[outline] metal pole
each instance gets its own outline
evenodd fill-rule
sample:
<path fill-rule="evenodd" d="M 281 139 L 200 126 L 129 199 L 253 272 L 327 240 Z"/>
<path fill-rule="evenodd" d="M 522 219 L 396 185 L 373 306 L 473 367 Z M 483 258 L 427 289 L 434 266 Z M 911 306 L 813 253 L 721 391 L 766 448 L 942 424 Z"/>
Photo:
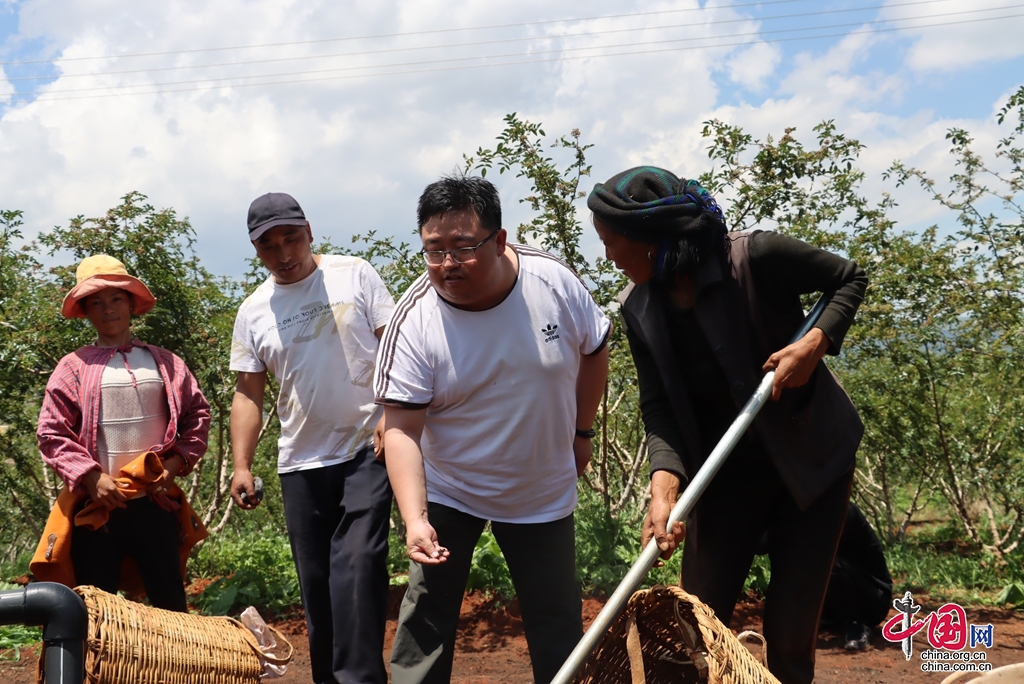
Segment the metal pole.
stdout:
<path fill-rule="evenodd" d="M 718 471 L 770 396 L 775 370 L 765 374 L 758 387 L 684 491 L 672 509 L 667 525 L 667 531 L 671 531 L 673 524 L 687 517 Z M 653 537 L 587 630 L 580 641 L 552 680 L 550 684 L 568 684 L 610 626 L 624 608 L 630 596 L 634 593 L 661 553 Z M 791 341 L 795 342 L 803 338 L 813 327 L 832 297 L 832 293 L 825 293 L 816 303 Z"/>

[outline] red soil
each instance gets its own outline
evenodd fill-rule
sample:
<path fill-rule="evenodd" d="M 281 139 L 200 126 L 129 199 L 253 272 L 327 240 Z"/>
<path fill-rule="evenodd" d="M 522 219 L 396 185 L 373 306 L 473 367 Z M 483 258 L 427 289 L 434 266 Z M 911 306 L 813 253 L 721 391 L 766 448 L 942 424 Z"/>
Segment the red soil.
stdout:
<path fill-rule="evenodd" d="M 463 604 L 452 683 L 459 684 L 524 684 L 532 681 L 529 657 L 516 602 L 504 605 L 479 593 L 468 595 Z M 826 633 L 819 638 L 815 681 L 821 684 L 846 684 L 922 682 L 939 683 L 948 675 L 922 672 L 919 654 L 927 645 L 921 635 L 915 639 L 915 654 L 912 661 L 906 661 L 898 645 L 886 642 L 876 630 L 868 650 L 848 653 L 839 638 Z M 990 609 L 967 609 L 968 623 L 994 625 L 994 643 L 991 649 L 978 648 L 986 653 L 986 661 L 995 667 L 1024 661 L 1024 612 Z M 311 682 L 304 619 L 300 616 L 274 622 L 275 627 L 287 635 L 295 648 L 295 657 L 285 677 L 276 681 L 282 684 L 307 684 Z M 10 661 L 11 653 L 0 652 L 0 682 L 7 684 L 31 684 L 35 682 L 36 649 L 23 650 L 20 662 Z M 732 626 L 736 632 L 748 629 L 761 630 L 760 603 L 748 600 L 738 607 Z M 394 591 L 392 597 L 385 648 L 385 657 L 390 651 L 395 629 L 401 592 Z M 600 610 L 602 602 L 588 597 L 584 603 L 584 620 L 587 625 Z M 938 607 L 919 597 L 914 598 L 923 605 L 920 615 Z"/>

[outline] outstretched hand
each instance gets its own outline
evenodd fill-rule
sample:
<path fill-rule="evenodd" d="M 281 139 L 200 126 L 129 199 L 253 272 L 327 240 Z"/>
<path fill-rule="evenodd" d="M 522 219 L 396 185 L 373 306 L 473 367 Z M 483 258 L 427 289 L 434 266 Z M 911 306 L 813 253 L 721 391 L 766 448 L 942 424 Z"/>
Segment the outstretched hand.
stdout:
<path fill-rule="evenodd" d="M 411 524 L 407 524 L 407 554 L 412 561 L 425 565 L 435 565 L 443 563 L 447 560 L 450 554 L 446 548 L 438 544 L 436 532 L 432 526 L 425 519 Z"/>
<path fill-rule="evenodd" d="M 824 357 L 831 343 L 826 334 L 819 328 L 812 328 L 803 338 L 772 354 L 762 367 L 763 371 L 775 370 L 771 399 L 776 402 L 781 396 L 783 389 L 799 387 L 807 383 L 820 360 Z"/>

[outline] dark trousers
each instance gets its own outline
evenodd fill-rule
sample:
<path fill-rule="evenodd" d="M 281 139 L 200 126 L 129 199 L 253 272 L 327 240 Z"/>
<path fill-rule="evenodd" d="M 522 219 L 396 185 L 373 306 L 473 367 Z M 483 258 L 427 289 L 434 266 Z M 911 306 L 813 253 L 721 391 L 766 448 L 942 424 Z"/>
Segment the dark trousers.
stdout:
<path fill-rule="evenodd" d="M 687 528 L 683 560 L 683 587 L 709 605 L 724 624 L 728 625 L 763 532 L 768 530 L 771 576 L 765 600 L 764 623 L 769 669 L 784 684 L 808 684 L 813 680 L 818 623 L 834 557 L 844 523 L 852 480 L 852 471 L 835 482 L 805 510 L 798 509 L 773 465 L 766 461 L 740 459 L 723 467 L 699 502 Z"/>
<path fill-rule="evenodd" d="M 469 574 L 473 551 L 487 521 L 440 504 L 428 503 L 428 518 L 437 533 L 439 543 L 449 549 L 450 557 L 445 563 L 429 566 L 410 562 L 409 585 L 402 604 L 391 660 L 392 684 L 445 684 L 450 682 L 459 613 Z M 491 523 L 491 528 L 506 560 L 519 602 L 536 684 L 548 684 L 582 636 L 582 602 L 575 574 L 574 515 L 570 515 L 558 521 L 534 524 Z"/>
<path fill-rule="evenodd" d="M 387 678 L 383 657 L 383 649 L 389 580 L 386 567 L 391 500 L 391 491 L 384 464 L 376 460 L 371 449 L 367 446 L 352 460 L 341 464 L 280 475 L 287 528 L 299 579 L 302 601 L 306 614 L 312 676 L 315 683 L 386 684 Z"/>
<path fill-rule="evenodd" d="M 846 558 L 837 557 L 832 570 L 822 613 L 822 623 L 840 635 L 853 623 L 857 622 L 870 627 L 876 626 L 886 618 L 891 607 L 892 596 L 891 584 L 887 584 L 875 577 L 864 567 Z"/>
<path fill-rule="evenodd" d="M 176 515 L 164 510 L 148 497 L 128 500 L 124 509 L 118 508 L 111 510 L 108 523 L 97 531 L 82 527 L 73 527 L 71 554 L 77 584 L 95 586 L 109 593 L 117 593 L 124 556 L 128 556 L 134 559 L 150 602 L 154 607 L 181 612 L 187 612 L 186 599 L 180 567 L 179 548 L 180 528 Z"/>

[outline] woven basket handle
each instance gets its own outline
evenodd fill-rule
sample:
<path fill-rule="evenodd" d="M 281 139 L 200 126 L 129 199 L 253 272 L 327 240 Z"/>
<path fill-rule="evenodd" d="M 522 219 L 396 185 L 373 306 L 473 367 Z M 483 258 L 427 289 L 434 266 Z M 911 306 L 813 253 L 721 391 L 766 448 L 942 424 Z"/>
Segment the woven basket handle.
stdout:
<path fill-rule="evenodd" d="M 294 648 L 288 639 L 283 636 L 280 632 L 268 624 L 266 625 L 268 629 L 274 636 L 278 644 L 284 643 L 288 646 L 287 656 L 277 656 L 263 652 L 256 638 L 249 629 L 239 621 L 231 618 L 227 618 L 240 629 L 247 643 L 254 652 L 257 657 L 262 661 L 277 665 L 284 665 L 290 662 L 293 656 Z"/>
<path fill-rule="evenodd" d="M 630 613 L 627 624 L 626 641 L 626 647 L 630 665 L 632 684 L 646 684 L 646 679 L 643 661 L 643 656 L 638 629 L 636 622 L 636 611 Z"/>
<path fill-rule="evenodd" d="M 750 630 L 739 633 L 736 637 L 738 641 L 742 642 L 746 639 L 751 638 L 760 642 L 761 648 L 760 655 L 754 656 L 760 664 L 767 668 L 767 642 L 763 635 L 751 630 Z"/>

